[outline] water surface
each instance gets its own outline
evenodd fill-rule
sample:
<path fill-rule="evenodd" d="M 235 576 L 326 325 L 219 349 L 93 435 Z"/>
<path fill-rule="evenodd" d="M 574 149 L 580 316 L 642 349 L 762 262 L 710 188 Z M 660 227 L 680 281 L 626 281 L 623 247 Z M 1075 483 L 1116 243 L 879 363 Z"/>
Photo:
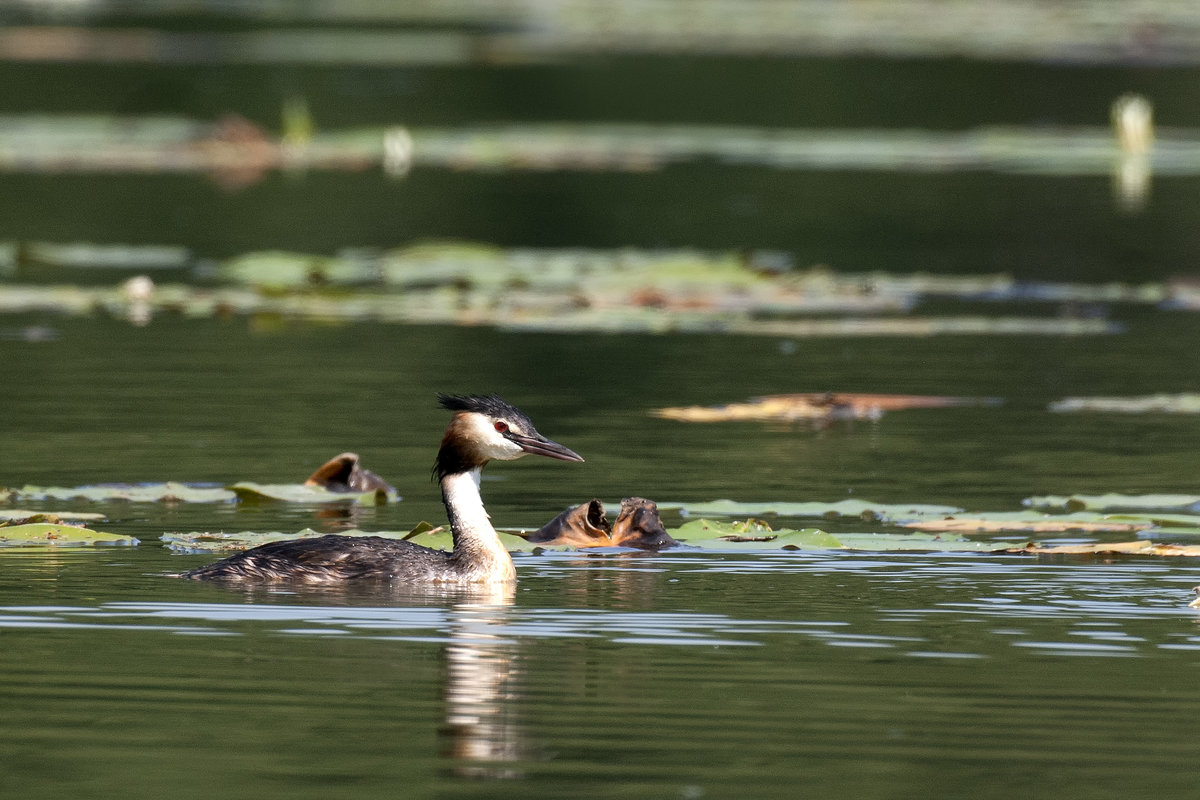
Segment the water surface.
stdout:
<path fill-rule="evenodd" d="M 1200 650 L 1195 613 L 1182 606 L 1190 571 L 1156 563 L 1050 564 L 1010 557 L 877 556 L 858 554 L 524 556 L 517 560 L 521 582 L 514 596 L 415 597 L 363 588 L 345 592 L 236 592 L 159 577 L 181 560 L 153 547 L 34 557 L 5 552 L 0 614 L 4 659 L 6 781 L 30 797 L 101 794 L 400 796 L 437 794 L 504 796 L 793 796 L 798 788 L 843 796 L 928 796 L 971 791 L 1008 798 L 1016 787 L 1035 796 L 1094 797 L 1143 792 L 1183 797 L 1191 784 L 1178 764 L 1187 757 L 1200 697 L 1185 678 Z M 47 753 L 70 764 L 48 771 Z"/>
<path fill-rule="evenodd" d="M 780 552 L 552 553 L 517 555 L 519 586 L 511 595 L 418 595 L 371 585 L 340 591 L 242 591 L 162 577 L 212 557 L 169 553 L 157 537 L 170 530 L 402 530 L 443 515 L 428 471 L 445 416 L 432 401 L 433 390 L 498 390 L 526 407 L 544 432 L 585 454 L 584 465 L 531 460 L 489 467 L 484 493 L 497 524 L 529 527 L 590 496 L 698 499 L 942 502 L 977 510 L 1015 510 L 1030 493 L 1086 491 L 1187 491 L 1198 425 L 1190 416 L 1094 417 L 1050 414 L 1044 404 L 1060 395 L 1183 388 L 1193 319 L 1159 315 L 1107 340 L 998 338 L 790 343 L 752 338 L 524 336 L 479 330 L 158 320 L 146 329 L 103 320 L 53 320 L 54 341 L 0 340 L 7 370 L 24 377 L 6 389 L 3 435 L 10 448 L 0 483 L 74 485 L 113 480 L 296 481 L 331 454 L 352 447 L 401 490 L 402 503 L 341 513 L 277 504 L 22 503 L 44 508 L 98 510 L 110 517 L 100 528 L 139 536 L 139 547 L 0 551 L 0 607 L 3 785 L 23 796 L 473 796 L 793 797 L 798 790 L 862 798 L 944 795 L 1092 797 L 1145 792 L 1184 797 L 1192 785 L 1184 769 L 1200 698 L 1188 678 L 1200 651 L 1196 611 L 1186 608 L 1198 572 L 1187 560 L 1038 560 L 1025 556 Z M 817 431 L 798 426 L 694 426 L 650 417 L 649 407 L 827 387 L 1005 397 L 1004 406 L 909 411 Z M 863 531 L 865 523 L 841 520 L 834 529 Z"/>
<path fill-rule="evenodd" d="M 172 531 L 404 530 L 445 516 L 429 472 L 446 419 L 433 392 L 498 392 L 530 413 L 541 431 L 586 456 L 583 465 L 531 459 L 488 467 L 482 491 L 498 526 L 534 527 L 587 498 L 684 501 L 937 503 L 978 511 L 1015 511 L 1032 494 L 1194 493 L 1200 419 L 1191 415 L 1053 414 L 1047 406 L 1062 397 L 1194 392 L 1200 320 L 1185 311 L 1064 302 L 987 312 L 1110 318 L 1121 332 L 1102 336 L 827 337 L 534 334 L 472 328 L 300 322 L 267 315 L 196 320 L 163 313 L 142 328 L 103 315 L 69 318 L 38 311 L 0 316 L 0 486 L 73 486 L 109 482 L 295 483 L 336 453 L 352 449 L 400 490 L 402 503 L 340 510 L 277 504 L 23 502 L 33 510 L 102 512 L 100 529 L 139 537 L 138 547 L 0 551 L 0 793 L 21 798 L 629 797 L 633 798 L 1194 797 L 1200 618 L 1188 605 L 1200 576 L 1193 560 L 820 552 L 520 553 L 512 593 L 415 593 L 370 584 L 337 590 L 239 590 L 165 577 L 214 557 L 170 552 L 158 537 Z M 1133 207 L 1114 201 L 1110 178 L 982 171 L 788 170 L 701 160 L 648 172 L 413 169 L 402 181 L 377 171 L 265 175 L 236 189 L 202 175 L 6 174 L 0 194 L 1 242 L 168 245 L 187 252 L 187 265 L 154 280 L 211 281 L 214 261 L 253 251 L 337 252 L 451 238 L 500 246 L 781 251 L 781 261 L 857 273 L 1011 274 L 1022 280 L 1144 283 L 1194 274 L 1196 178 L 1157 175 Z M 165 115 L 210 122 L 235 112 L 278 137 L 283 103 L 302 97 L 319 131 L 389 125 L 456 128 L 506 122 L 683 124 L 854 131 L 1097 128 L 1121 92 L 1145 93 L 1165 128 L 1196 128 L 1195 67 L 1115 63 L 608 55 L 543 63 L 379 68 L 308 65 L 0 63 L 0 115 L 102 114 L 116 120 Z M 998 397 L 1000 404 L 891 412 L 875 423 L 691 425 L 652 417 L 651 409 L 820 390 Z M 4 283 L 115 285 L 135 272 L 5 263 Z M 878 532 L 871 521 L 767 519 L 772 524 Z M 937 312 L 978 314 L 982 305 L 943 299 Z M 203 18 L 221 31 L 243 23 Z"/>

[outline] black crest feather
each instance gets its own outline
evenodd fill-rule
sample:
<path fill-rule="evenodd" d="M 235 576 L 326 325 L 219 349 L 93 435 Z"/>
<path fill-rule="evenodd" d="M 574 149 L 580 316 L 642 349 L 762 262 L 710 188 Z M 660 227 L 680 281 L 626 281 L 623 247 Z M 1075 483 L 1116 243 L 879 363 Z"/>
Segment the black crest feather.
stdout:
<path fill-rule="evenodd" d="M 512 408 L 501 398 L 496 394 L 484 395 L 456 395 L 437 393 L 437 398 L 440 406 L 445 409 L 453 411 L 468 411 L 482 413 L 493 413 L 497 410 Z"/>
<path fill-rule="evenodd" d="M 437 398 L 442 408 L 453 411 L 461 411 L 474 412 L 505 419 L 511 423 L 533 432 L 533 425 L 525 413 L 505 401 L 496 394 L 484 395 L 453 395 L 438 393 Z"/>
<path fill-rule="evenodd" d="M 494 394 L 486 395 L 454 395 L 437 393 L 438 404 L 444 409 L 456 412 L 471 412 L 478 413 L 506 421 L 516 433 L 538 436 L 532 422 L 526 414 Z M 477 465 L 449 439 L 444 439 L 435 462 L 433 474 L 435 480 L 439 480 L 447 475 L 466 471 Z"/>

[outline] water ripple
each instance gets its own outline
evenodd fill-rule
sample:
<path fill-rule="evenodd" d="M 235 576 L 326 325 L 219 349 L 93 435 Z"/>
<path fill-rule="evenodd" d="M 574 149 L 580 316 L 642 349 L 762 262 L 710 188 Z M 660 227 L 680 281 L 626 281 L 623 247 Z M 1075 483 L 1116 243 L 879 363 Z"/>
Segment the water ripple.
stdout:
<path fill-rule="evenodd" d="M 91 608 L 79 606 L 0 606 L 0 628 L 81 629 L 166 632 L 182 635 L 268 635 L 329 638 L 350 637 L 389 641 L 448 643 L 463 635 L 484 637 L 493 642 L 560 639 L 600 639 L 628 646 L 700 646 L 753 647 L 786 639 L 835 648 L 893 652 L 916 658 L 973 659 L 987 657 L 996 646 L 1017 648 L 1037 655 L 1131 657 L 1155 652 L 1200 650 L 1194 617 L 1171 607 L 1148 608 L 1125 602 L 1081 602 L 1067 597 L 1053 603 L 1020 602 L 1012 597 L 983 597 L 976 600 L 944 602 L 931 607 L 884 610 L 871 623 L 825 618 L 802 620 L 766 620 L 703 612 L 471 606 L 429 607 L 365 607 L 196 603 L 111 602 Z M 1135 611 L 1140 618 L 1187 621 L 1187 631 L 1170 630 L 1155 636 L 1121 628 Z M 994 624 L 1017 619 L 1028 623 L 1019 628 Z M 954 635 L 947 639 L 945 625 L 952 622 Z"/>

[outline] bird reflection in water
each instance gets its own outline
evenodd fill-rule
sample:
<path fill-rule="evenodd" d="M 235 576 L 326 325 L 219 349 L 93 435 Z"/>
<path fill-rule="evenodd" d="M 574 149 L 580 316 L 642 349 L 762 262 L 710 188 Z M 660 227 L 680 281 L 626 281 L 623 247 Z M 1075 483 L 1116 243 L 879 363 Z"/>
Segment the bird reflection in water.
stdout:
<path fill-rule="evenodd" d="M 320 585 L 256 584 L 233 583 L 226 586 L 252 604 L 263 603 L 266 598 L 285 599 L 288 603 L 313 602 L 334 611 L 341 607 L 392 608 L 445 608 L 445 620 L 437 625 L 446 635 L 442 689 L 445 702 L 443 722 L 439 730 L 443 741 L 440 755 L 450 761 L 449 772 L 455 776 L 486 779 L 506 779 L 522 777 L 516 765 L 529 759 L 532 748 L 527 744 L 519 713 L 521 671 L 518 666 L 520 641 L 505 631 L 512 624 L 515 583 L 473 584 L 428 584 L 417 587 L 397 586 L 374 580 Z"/>
<path fill-rule="evenodd" d="M 522 775 L 516 766 L 527 756 L 527 749 L 518 715 L 520 671 L 517 665 L 519 642 L 504 631 L 510 620 L 515 588 L 512 583 L 485 585 L 458 592 L 462 599 L 449 610 L 449 643 L 445 649 L 445 724 L 441 730 L 446 743 L 442 754 L 453 762 L 449 770 L 456 776 L 489 779 L 513 779 Z"/>

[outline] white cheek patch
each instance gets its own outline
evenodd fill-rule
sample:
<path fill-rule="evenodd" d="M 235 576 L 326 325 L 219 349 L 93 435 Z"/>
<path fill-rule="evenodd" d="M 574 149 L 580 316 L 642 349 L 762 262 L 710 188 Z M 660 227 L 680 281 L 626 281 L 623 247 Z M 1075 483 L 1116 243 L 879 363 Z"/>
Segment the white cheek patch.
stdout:
<path fill-rule="evenodd" d="M 487 459 L 502 460 L 513 460 L 527 454 L 520 446 L 509 440 L 495 430 L 492 422 L 484 416 L 477 414 L 469 414 L 464 421 L 466 423 L 465 436 L 477 453 Z"/>
<path fill-rule="evenodd" d="M 501 442 L 508 459 L 514 459 L 523 456 L 527 454 L 520 446 L 506 439 Z M 500 456 L 496 456 L 497 458 L 501 458 Z"/>

